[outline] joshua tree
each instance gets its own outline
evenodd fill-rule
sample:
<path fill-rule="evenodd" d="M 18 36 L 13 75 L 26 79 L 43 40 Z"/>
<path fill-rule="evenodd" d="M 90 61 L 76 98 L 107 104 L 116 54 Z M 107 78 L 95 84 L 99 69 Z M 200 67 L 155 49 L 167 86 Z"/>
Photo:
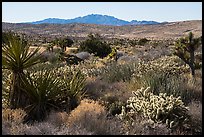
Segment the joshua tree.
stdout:
<path fill-rule="evenodd" d="M 53 52 L 54 43 L 53 42 L 49 42 L 51 43 L 48 43 L 47 50 Z"/>
<path fill-rule="evenodd" d="M 3 33 L 4 37 L 2 37 L 3 44 L 2 45 L 2 67 L 3 69 L 7 69 L 12 71 L 12 82 L 11 89 L 9 95 L 9 107 L 13 109 L 18 108 L 24 108 L 29 101 L 26 93 L 22 89 L 22 79 L 26 78 L 25 77 L 25 73 L 24 70 L 40 62 L 40 54 L 36 55 L 39 49 L 34 50 L 33 52 L 29 52 L 29 46 L 27 42 L 25 39 L 13 33 L 9 32 L 10 33 Z"/>
<path fill-rule="evenodd" d="M 68 38 L 64 38 L 64 39 L 59 40 L 59 45 L 64 53 L 65 50 L 66 52 L 66 47 L 69 47 L 74 43 L 72 39 Z"/>
<path fill-rule="evenodd" d="M 178 56 L 181 59 L 187 64 L 188 64 L 191 70 L 192 77 L 193 76 L 195 76 L 195 51 L 201 44 L 201 38 L 203 37 L 198 38 L 194 38 L 194 36 L 192 32 L 190 32 L 188 36 L 184 38 L 180 38 L 180 39 L 176 41 L 174 49 L 174 54 Z"/>

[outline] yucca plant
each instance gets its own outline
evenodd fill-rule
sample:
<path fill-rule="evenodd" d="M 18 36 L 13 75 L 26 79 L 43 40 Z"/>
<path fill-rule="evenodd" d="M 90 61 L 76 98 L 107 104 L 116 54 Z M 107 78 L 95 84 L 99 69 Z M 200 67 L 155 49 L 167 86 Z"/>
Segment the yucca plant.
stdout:
<path fill-rule="evenodd" d="M 70 73 L 69 75 L 64 75 L 63 82 L 64 80 L 64 90 L 65 96 L 68 96 L 69 98 L 69 100 L 70 106 L 69 106 L 71 110 L 78 106 L 79 101 L 84 97 L 86 92 L 85 87 L 85 74 L 84 76 L 80 70 L 78 70 L 78 71 Z"/>
<path fill-rule="evenodd" d="M 62 88 L 62 84 L 60 80 L 49 70 L 40 70 L 42 71 L 37 71 L 37 73 L 27 73 L 27 75 L 25 79 L 23 79 L 23 84 L 25 87 L 26 88 L 22 89 L 23 91 L 27 92 L 28 95 L 30 100 L 30 103 L 25 109 L 28 114 L 26 118 L 25 117 L 25 121 L 30 121 L 35 120 L 39 121 L 43 120 L 51 109 L 59 109 L 60 105 L 59 100 L 62 101 L 62 94 L 61 96 Z"/>
<path fill-rule="evenodd" d="M 26 77 L 25 76 L 24 70 L 40 62 L 40 54 L 37 55 L 39 48 L 33 51 L 34 52 L 29 51 L 29 45 L 25 39 L 11 32 L 7 32 L 9 33 L 4 33 L 4 37 L 2 37 L 2 42 L 3 40 L 2 47 L 2 65 L 3 69 L 7 69 L 12 71 L 12 81 L 11 90 L 9 94 L 9 107 L 13 109 L 18 108 L 23 108 L 27 105 L 29 101 L 25 92 L 21 90 L 22 86 L 22 78 Z"/>

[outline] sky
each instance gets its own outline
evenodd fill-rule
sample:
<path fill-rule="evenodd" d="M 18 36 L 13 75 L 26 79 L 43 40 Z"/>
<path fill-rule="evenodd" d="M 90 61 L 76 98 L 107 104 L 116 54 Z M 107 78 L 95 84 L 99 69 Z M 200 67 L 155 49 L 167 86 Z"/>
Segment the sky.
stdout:
<path fill-rule="evenodd" d="M 91 14 L 99 14 L 113 16 L 119 19 L 122 19 L 128 21 L 135 20 L 142 21 L 142 20 L 163 22 L 165 21 L 169 22 L 191 20 L 202 20 L 202 2 L 2 2 L 2 22 L 6 22 L 15 23 L 37 21 L 42 20 L 47 18 L 51 18 L 70 19 L 81 16 L 85 16 Z"/>

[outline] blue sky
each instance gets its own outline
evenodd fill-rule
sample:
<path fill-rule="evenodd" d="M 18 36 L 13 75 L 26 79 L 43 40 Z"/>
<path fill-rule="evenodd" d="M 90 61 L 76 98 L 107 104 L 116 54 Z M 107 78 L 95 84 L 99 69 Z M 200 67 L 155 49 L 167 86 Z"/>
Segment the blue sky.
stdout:
<path fill-rule="evenodd" d="M 135 20 L 141 21 L 142 20 L 151 20 L 161 22 L 166 21 L 171 22 L 175 21 L 194 20 L 202 20 L 202 2 L 2 2 L 2 22 L 9 22 L 14 23 L 35 21 L 42 20 L 48 18 L 52 18 L 69 19 L 90 14 L 98 14 L 114 16 L 114 17 L 128 21 Z"/>

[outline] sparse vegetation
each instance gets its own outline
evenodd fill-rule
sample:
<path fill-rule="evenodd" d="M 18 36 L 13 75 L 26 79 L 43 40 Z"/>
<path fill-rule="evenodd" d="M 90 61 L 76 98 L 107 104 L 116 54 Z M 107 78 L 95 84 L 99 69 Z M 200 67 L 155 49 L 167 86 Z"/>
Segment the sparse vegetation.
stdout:
<path fill-rule="evenodd" d="M 132 29 L 127 35 L 120 30 L 119 27 L 114 27 L 115 32 L 108 36 L 90 33 L 87 38 L 87 34 L 81 39 L 75 35 L 70 35 L 73 39 L 69 40 L 67 36 L 50 35 L 48 34 L 35 36 L 3 32 L 2 41 L 2 134 L 5 135 L 99 135 L 202 135 L 202 130 L 202 56 L 200 42 L 202 35 L 195 39 L 191 33 L 186 38 L 182 38 L 177 41 L 173 35 L 159 40 L 148 37 L 144 34 L 134 38 L 130 37 Z M 195 60 L 191 59 L 190 54 L 194 54 Z M 114 33 L 118 33 L 118 37 L 109 37 L 114 35 Z M 192 69 L 194 78 L 189 73 Z M 171 49 L 177 53 L 175 56 L 172 52 Z M 73 30 L 78 25 L 73 25 Z M 38 50 L 43 47 L 44 51 Z M 141 87 L 148 87 L 146 90 Z M 141 27 L 136 28 L 140 31 Z M 35 50 L 31 49 L 30 44 Z M 188 49 L 195 46 L 196 48 Z M 180 24 L 188 24 L 188 22 Z M 88 26 L 84 23 L 84 27 Z M 192 68 L 192 61 L 194 65 Z"/>

